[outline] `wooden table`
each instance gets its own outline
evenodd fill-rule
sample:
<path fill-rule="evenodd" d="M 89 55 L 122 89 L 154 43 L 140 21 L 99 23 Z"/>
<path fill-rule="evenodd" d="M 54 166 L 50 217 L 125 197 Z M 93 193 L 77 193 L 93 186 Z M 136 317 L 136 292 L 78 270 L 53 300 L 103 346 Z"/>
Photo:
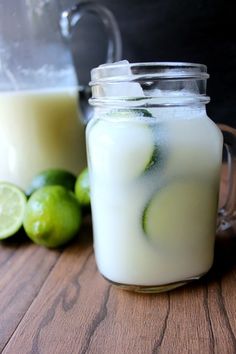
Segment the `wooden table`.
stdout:
<path fill-rule="evenodd" d="M 236 236 L 230 236 L 216 239 L 215 263 L 209 274 L 200 280 L 168 293 L 153 295 L 137 294 L 120 290 L 112 286 L 101 277 L 96 268 L 92 246 L 91 225 L 88 221 L 83 226 L 78 238 L 63 250 L 49 250 L 35 245 L 26 240 L 2 242 L 0 246 L 0 352 L 11 354 L 33 353 L 38 354 L 83 354 L 87 353 L 110 354 L 149 354 L 154 353 L 173 354 L 206 354 L 210 353 L 225 354 L 236 354 Z"/>

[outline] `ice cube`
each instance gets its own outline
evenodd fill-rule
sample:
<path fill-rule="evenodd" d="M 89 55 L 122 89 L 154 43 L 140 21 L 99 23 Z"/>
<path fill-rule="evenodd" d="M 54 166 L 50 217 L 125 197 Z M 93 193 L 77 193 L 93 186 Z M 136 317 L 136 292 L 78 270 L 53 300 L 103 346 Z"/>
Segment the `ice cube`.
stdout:
<path fill-rule="evenodd" d="M 142 88 L 140 84 L 136 82 L 131 82 L 134 77 L 129 63 L 126 59 L 121 61 L 110 64 L 106 64 L 100 65 L 102 69 L 100 78 L 104 78 L 113 77 L 114 82 L 108 83 L 102 83 L 102 90 L 103 96 L 110 97 L 144 97 L 144 93 Z"/>

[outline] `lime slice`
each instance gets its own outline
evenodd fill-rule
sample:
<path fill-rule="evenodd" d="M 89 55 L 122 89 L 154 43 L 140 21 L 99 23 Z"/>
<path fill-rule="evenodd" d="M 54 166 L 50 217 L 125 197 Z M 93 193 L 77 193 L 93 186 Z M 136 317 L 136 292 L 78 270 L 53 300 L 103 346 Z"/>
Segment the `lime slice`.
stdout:
<path fill-rule="evenodd" d="M 80 173 L 76 181 L 75 188 L 75 194 L 79 202 L 82 207 L 88 207 L 90 204 L 90 189 L 89 176 L 88 169 L 86 168 Z"/>
<path fill-rule="evenodd" d="M 163 188 L 157 191 L 144 210 L 142 222 L 144 231 L 149 241 L 160 247 L 170 247 L 174 250 L 183 247 L 183 245 L 188 244 L 193 246 L 197 244 L 200 240 L 214 235 L 216 224 L 216 216 L 218 197 L 217 187 L 209 182 L 192 180 L 184 180 L 170 183 Z"/>
<path fill-rule="evenodd" d="M 75 196 L 72 192 L 61 186 L 45 186 L 33 193 L 29 199 L 26 207 L 25 216 L 23 225 L 27 235 L 36 243 L 50 248 L 58 247 L 70 241 L 77 233 L 81 224 L 81 208 Z"/>
<path fill-rule="evenodd" d="M 49 169 L 39 173 L 39 174 L 34 177 L 29 187 L 27 188 L 26 193 L 29 197 L 33 192 L 42 187 L 52 185 L 60 185 L 72 191 L 74 191 L 74 187 L 75 185 L 76 179 L 75 175 L 68 171 L 60 169 Z"/>
<path fill-rule="evenodd" d="M 107 113 L 108 116 L 114 118 L 120 118 L 118 119 L 124 118 L 129 119 L 133 117 L 152 117 L 152 114 L 146 109 L 118 109 L 116 110 L 112 110 Z"/>
<path fill-rule="evenodd" d="M 0 239 L 2 240 L 14 235 L 18 231 L 22 225 L 25 211 L 26 203 L 26 197 L 23 191 L 16 186 L 10 183 L 0 182 Z"/>
<path fill-rule="evenodd" d="M 155 155 L 155 147 L 153 131 L 144 121 L 134 121 L 130 120 L 125 121 L 119 120 L 115 121 L 101 120 L 91 127 L 87 135 L 88 139 L 88 154 L 90 158 L 91 165 L 93 172 L 100 178 L 104 180 L 129 182 L 133 179 L 139 177 L 152 163 L 153 156 Z"/>

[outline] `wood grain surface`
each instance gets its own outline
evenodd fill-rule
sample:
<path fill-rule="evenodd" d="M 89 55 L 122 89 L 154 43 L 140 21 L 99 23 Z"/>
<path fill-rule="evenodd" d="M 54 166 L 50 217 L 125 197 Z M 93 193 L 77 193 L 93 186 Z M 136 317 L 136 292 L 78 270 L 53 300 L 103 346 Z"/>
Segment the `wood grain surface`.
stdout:
<path fill-rule="evenodd" d="M 5 354 L 86 354 L 159 354 L 195 354 L 236 354 L 236 237 L 232 235 L 217 238 L 214 265 L 211 271 L 200 280 L 170 292 L 157 295 L 149 295 L 137 294 L 120 290 L 112 286 L 98 274 L 93 254 L 91 222 L 86 221 L 77 239 L 63 250 L 48 250 L 33 244 L 25 240 L 5 242 L 0 245 L 0 351 Z"/>

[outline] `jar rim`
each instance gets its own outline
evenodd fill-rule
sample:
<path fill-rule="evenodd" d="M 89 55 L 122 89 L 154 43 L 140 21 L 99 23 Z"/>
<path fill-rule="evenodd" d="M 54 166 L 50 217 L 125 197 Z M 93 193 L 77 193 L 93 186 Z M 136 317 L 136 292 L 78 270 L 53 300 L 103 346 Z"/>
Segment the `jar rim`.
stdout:
<path fill-rule="evenodd" d="M 135 81 L 141 81 L 149 79 L 156 80 L 205 80 L 209 78 L 209 74 L 207 72 L 207 66 L 203 64 L 198 63 L 184 62 L 176 62 L 165 61 L 161 62 L 145 62 L 133 63 L 123 62 L 111 63 L 103 64 L 91 70 L 91 79 L 90 86 L 93 86 L 102 82 L 112 82 Z"/>

